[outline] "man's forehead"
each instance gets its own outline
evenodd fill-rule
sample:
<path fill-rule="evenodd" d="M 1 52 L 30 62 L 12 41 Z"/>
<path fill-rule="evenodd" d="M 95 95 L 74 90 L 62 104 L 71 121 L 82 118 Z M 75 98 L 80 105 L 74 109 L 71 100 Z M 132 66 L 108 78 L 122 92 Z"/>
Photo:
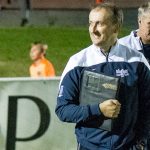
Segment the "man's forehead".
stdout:
<path fill-rule="evenodd" d="M 108 12 L 106 9 L 100 8 L 102 9 L 94 9 L 90 12 L 89 17 L 89 21 L 102 21 L 107 20 L 110 16 L 109 10 Z"/>

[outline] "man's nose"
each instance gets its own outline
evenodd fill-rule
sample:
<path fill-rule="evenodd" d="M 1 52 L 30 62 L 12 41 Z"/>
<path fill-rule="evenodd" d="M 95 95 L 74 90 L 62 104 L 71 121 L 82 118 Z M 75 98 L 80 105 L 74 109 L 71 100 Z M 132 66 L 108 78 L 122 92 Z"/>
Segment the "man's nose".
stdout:
<path fill-rule="evenodd" d="M 92 28 L 92 32 L 94 33 L 97 32 L 97 25 L 95 23 Z"/>

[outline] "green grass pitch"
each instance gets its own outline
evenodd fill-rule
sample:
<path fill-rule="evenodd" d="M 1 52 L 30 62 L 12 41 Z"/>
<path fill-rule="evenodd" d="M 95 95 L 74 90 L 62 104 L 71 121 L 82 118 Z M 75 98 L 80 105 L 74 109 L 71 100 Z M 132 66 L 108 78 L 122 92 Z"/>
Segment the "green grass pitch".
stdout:
<path fill-rule="evenodd" d="M 1 28 L 0 31 L 0 77 L 28 77 L 29 75 L 29 67 L 31 63 L 31 62 L 29 58 L 29 52 L 30 44 L 35 41 L 40 41 L 48 44 L 49 48 L 47 51 L 47 57 L 53 64 L 55 68 L 57 77 L 58 76 L 60 76 L 70 56 L 91 44 L 90 38 L 88 32 L 88 27 L 30 27 L 22 28 L 18 27 L 20 28 Z M 119 37 L 125 36 L 131 32 L 128 28 L 123 28 L 120 33 Z"/>

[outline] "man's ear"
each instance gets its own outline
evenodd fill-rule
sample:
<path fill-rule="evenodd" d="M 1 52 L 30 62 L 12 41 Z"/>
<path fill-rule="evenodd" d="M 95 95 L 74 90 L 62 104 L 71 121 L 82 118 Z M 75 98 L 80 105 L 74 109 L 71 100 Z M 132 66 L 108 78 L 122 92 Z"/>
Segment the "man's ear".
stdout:
<path fill-rule="evenodd" d="M 138 18 L 138 23 L 140 26 L 141 22 L 141 18 Z"/>
<path fill-rule="evenodd" d="M 141 20 L 138 20 L 138 24 L 141 24 Z"/>

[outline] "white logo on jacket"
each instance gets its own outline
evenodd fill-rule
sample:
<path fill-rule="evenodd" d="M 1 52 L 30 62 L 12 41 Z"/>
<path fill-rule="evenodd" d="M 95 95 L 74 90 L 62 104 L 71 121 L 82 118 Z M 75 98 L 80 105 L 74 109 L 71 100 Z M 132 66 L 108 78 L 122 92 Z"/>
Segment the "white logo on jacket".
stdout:
<path fill-rule="evenodd" d="M 60 88 L 59 92 L 58 97 L 62 97 L 63 95 L 64 87 L 63 84 Z"/>
<path fill-rule="evenodd" d="M 117 69 L 116 72 L 116 76 L 125 77 L 125 76 L 129 76 L 129 73 L 127 69 L 123 70 L 125 69 Z"/>

